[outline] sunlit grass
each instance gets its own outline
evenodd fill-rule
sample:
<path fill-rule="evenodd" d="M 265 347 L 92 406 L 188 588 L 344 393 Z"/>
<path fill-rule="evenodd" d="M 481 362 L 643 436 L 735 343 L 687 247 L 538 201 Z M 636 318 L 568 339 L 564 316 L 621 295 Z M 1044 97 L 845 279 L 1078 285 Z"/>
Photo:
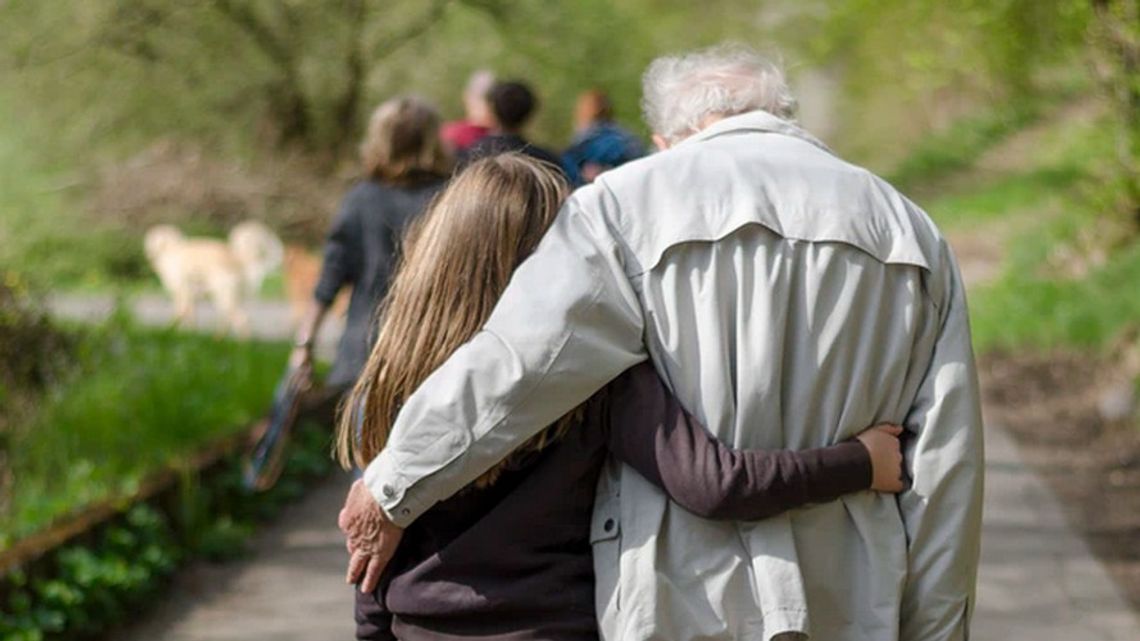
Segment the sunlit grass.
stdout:
<path fill-rule="evenodd" d="M 243 342 L 162 330 L 145 330 L 115 323 L 86 337 L 74 375 L 45 398 L 28 425 L 13 434 L 9 456 L 14 482 L 10 509 L 0 517 L 0 543 L 26 534 L 90 502 L 130 493 L 146 475 L 196 451 L 210 442 L 247 425 L 265 409 L 287 353 L 285 347 L 278 344 Z"/>
<path fill-rule="evenodd" d="M 988 184 L 933 200 L 928 206 L 928 211 L 943 229 L 952 230 L 1022 214 L 1032 216 L 1036 213 L 1043 213 L 1055 199 L 1063 195 L 1082 178 L 1083 172 L 1075 166 L 1064 166 L 1038 169 L 1001 177 Z"/>
<path fill-rule="evenodd" d="M 1140 279 L 1140 249 L 1133 248 L 1116 257 L 1104 268 L 1087 278 L 1079 281 L 1068 282 L 1039 278 L 1008 279 L 997 285 L 978 292 L 971 301 L 976 346 L 983 352 L 995 348 L 1013 348 L 1030 346 L 1044 348 L 1059 346 L 1099 348 L 1107 344 L 1119 330 L 1140 318 L 1140 296 L 1121 294 L 1135 289 Z"/>

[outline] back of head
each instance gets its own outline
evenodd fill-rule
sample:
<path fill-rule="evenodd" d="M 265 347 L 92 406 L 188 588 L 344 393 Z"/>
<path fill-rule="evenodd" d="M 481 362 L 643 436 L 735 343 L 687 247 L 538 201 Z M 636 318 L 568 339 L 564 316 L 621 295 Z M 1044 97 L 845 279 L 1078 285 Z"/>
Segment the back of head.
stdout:
<path fill-rule="evenodd" d="M 368 362 L 348 400 L 346 408 L 365 407 L 360 444 L 354 442 L 356 412 L 346 411 L 340 421 L 337 442 L 340 461 L 366 463 L 383 448 L 389 426 L 400 406 L 428 375 L 483 326 L 519 263 L 537 247 L 568 193 L 565 182 L 555 169 L 519 154 L 507 153 L 475 161 L 457 176 L 407 232 L 402 259 L 382 308 L 380 330 Z"/>
<path fill-rule="evenodd" d="M 360 154 L 365 174 L 377 180 L 403 186 L 415 184 L 429 178 L 446 176 L 451 168 L 451 162 L 439 137 L 440 116 L 434 106 L 419 98 L 405 96 L 391 99 L 378 106 L 370 118 L 365 138 L 360 147 Z"/>
<path fill-rule="evenodd" d="M 534 111 L 537 105 L 537 99 L 529 86 L 522 82 L 512 81 L 497 83 L 490 91 L 488 96 L 494 117 L 501 128 L 506 131 L 516 131 L 524 126 Z"/>
<path fill-rule="evenodd" d="M 744 45 L 722 45 L 694 52 L 661 57 L 653 61 L 643 75 L 643 95 L 642 104 L 645 120 L 654 133 L 672 143 L 699 131 L 711 117 L 726 117 L 756 110 L 764 110 L 780 118 L 793 119 L 796 104 L 782 70 L 778 64 Z"/>

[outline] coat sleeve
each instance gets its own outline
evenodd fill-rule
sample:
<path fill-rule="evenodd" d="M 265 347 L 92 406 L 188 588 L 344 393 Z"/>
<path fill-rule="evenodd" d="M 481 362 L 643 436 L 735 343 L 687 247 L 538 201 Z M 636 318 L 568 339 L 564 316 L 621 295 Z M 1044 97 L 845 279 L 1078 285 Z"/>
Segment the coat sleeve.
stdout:
<path fill-rule="evenodd" d="M 908 433 L 903 453 L 913 482 L 911 489 L 899 495 L 899 504 L 908 540 L 908 572 L 903 594 L 900 639 L 904 641 L 953 641 L 966 639 L 974 606 L 975 584 L 979 556 L 984 465 L 982 421 L 978 383 L 972 348 L 964 288 L 952 255 L 945 247 L 947 260 L 938 315 L 938 327 L 933 355 L 905 423 Z"/>
<path fill-rule="evenodd" d="M 324 246 L 321 272 L 314 291 L 314 299 L 326 306 L 331 305 L 342 287 L 347 284 L 355 281 L 359 268 L 362 241 L 358 209 L 354 191 L 346 196 L 334 220 Z"/>
<path fill-rule="evenodd" d="M 665 491 L 669 498 L 694 514 L 706 518 L 732 520 L 761 520 L 807 504 L 833 500 L 845 494 L 870 488 L 872 477 L 870 456 L 863 445 L 854 439 L 833 446 L 800 451 L 751 449 L 735 450 L 717 439 L 679 404 L 649 363 L 639 364 L 613 382 L 605 392 L 605 411 L 602 419 L 607 425 L 611 453 Z"/>
<path fill-rule="evenodd" d="M 395 421 L 387 445 L 365 471 L 364 482 L 393 522 L 404 527 L 435 503 L 454 494 L 548 424 L 581 403 L 625 369 L 645 359 L 642 309 L 625 271 L 617 239 L 601 213 L 605 205 L 597 187 L 579 190 L 565 205 L 534 254 L 519 267 L 483 330 L 458 350 L 409 397 Z"/>

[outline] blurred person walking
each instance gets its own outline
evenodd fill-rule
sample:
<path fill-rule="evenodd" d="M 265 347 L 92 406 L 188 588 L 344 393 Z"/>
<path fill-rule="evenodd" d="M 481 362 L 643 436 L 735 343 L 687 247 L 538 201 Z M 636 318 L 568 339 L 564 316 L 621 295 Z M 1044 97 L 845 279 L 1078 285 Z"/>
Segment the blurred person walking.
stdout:
<path fill-rule="evenodd" d="M 494 121 L 488 95 L 495 82 L 494 74 L 487 70 L 476 70 L 471 76 L 464 90 L 463 99 L 465 119 L 444 123 L 440 131 L 440 136 L 443 142 L 453 154 L 462 153 L 488 134 L 494 125 Z"/>
<path fill-rule="evenodd" d="M 980 403 L 963 282 L 950 246 L 926 213 L 877 176 L 843 160 L 792 121 L 795 102 L 781 69 L 752 50 L 732 46 L 659 58 L 644 75 L 643 104 L 659 153 L 608 172 L 572 195 L 533 254 L 516 270 L 483 329 L 458 349 L 401 406 L 382 449 L 350 492 L 340 520 L 354 554 L 349 575 L 374 577 L 398 547 L 402 529 L 505 458 L 518 446 L 632 366 L 649 359 L 683 405 L 733 446 L 801 449 L 836 444 L 875 422 L 901 423 L 910 487 L 896 496 L 864 492 L 754 522 L 712 522 L 687 512 L 629 465 L 607 464 L 598 485 L 591 534 L 602 636 L 616 641 L 811 638 L 829 641 L 965 641 L 975 605 L 984 470 Z"/>
<path fill-rule="evenodd" d="M 415 97 L 397 97 L 382 103 L 373 113 L 359 151 L 364 177 L 351 188 L 343 200 L 325 242 L 321 272 L 311 302 L 298 327 L 289 364 L 311 376 L 313 343 L 327 312 L 343 287 L 352 286 L 345 327 L 332 368 L 322 390 L 316 391 L 307 403 L 309 412 L 331 425 L 340 397 L 351 387 L 365 364 L 371 343 L 370 329 L 375 308 L 386 295 L 405 227 L 426 208 L 427 203 L 442 187 L 452 168 L 452 160 L 444 149 L 439 136 L 440 119 L 435 107 Z"/>
<path fill-rule="evenodd" d="M 540 146 L 535 145 L 523 136 L 522 132 L 534 113 L 538 105 L 537 97 L 527 84 L 517 81 L 495 83 L 488 95 L 495 124 L 492 133 L 481 139 L 460 156 L 460 165 L 465 166 L 476 160 L 505 152 L 519 152 L 541 161 L 549 163 L 562 170 L 561 160 L 556 154 Z"/>
<path fill-rule="evenodd" d="M 608 95 L 596 88 L 581 94 L 577 99 L 575 111 L 575 136 L 562 156 L 562 164 L 572 185 L 590 184 L 599 174 L 646 155 L 644 143 L 630 132 L 614 122 L 613 107 Z"/>

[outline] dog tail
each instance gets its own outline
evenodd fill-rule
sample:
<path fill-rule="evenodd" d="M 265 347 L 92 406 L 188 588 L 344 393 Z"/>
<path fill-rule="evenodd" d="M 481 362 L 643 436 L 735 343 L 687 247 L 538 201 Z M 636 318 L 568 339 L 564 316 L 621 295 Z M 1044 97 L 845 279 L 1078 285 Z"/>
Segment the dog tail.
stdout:
<path fill-rule="evenodd" d="M 229 244 L 232 252 L 241 266 L 246 285 L 251 292 L 258 292 L 266 276 L 281 266 L 284 256 L 284 246 L 276 234 L 268 227 L 259 221 L 249 220 L 234 227 L 229 234 Z"/>

